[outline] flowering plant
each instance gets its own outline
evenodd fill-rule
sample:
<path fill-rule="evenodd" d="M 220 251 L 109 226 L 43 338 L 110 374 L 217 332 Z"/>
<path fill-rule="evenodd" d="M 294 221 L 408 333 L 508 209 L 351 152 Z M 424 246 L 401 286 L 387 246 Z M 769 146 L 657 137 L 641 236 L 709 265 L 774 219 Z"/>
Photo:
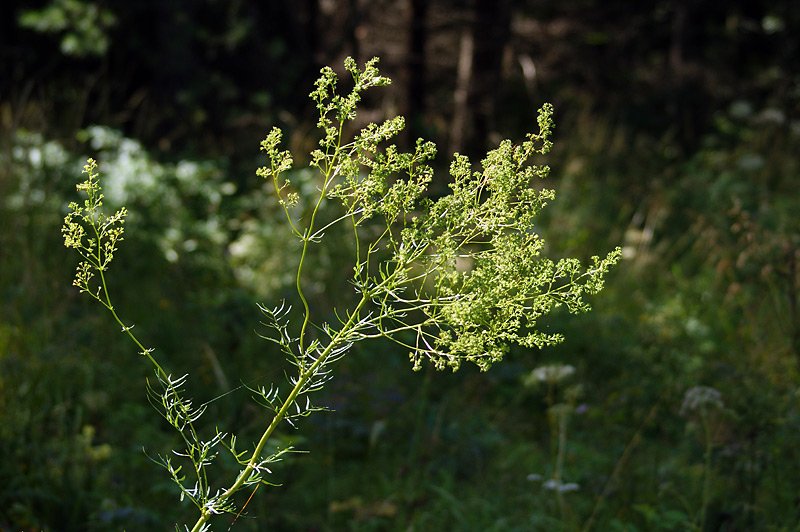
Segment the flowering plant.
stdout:
<path fill-rule="evenodd" d="M 425 195 L 434 172 L 428 164 L 437 151 L 432 143 L 418 140 L 413 151 L 406 154 L 389 142 L 405 127 L 402 116 L 367 126 L 350 139 L 346 134 L 364 90 L 390 83 L 377 69 L 377 58 L 367 62 L 362 71 L 351 58 L 344 64 L 354 83 L 349 93 L 339 94 L 337 74 L 326 66 L 310 96 L 319 111 L 320 147 L 312 152 L 310 166 L 319 172 L 316 197 L 302 199 L 286 175 L 294 165 L 292 154 L 281 150 L 282 131 L 273 128 L 261 145 L 269 163 L 256 172 L 271 183 L 294 237 L 302 242 L 295 278 L 298 298 L 302 305 L 300 323 L 291 322 L 288 305 L 259 306 L 271 333 L 263 337 L 277 345 L 294 367 L 286 385 L 250 389 L 269 414 L 262 434 L 251 451 L 240 451 L 235 435 L 218 431 L 205 440 L 195 425 L 206 406 L 194 407 L 183 391 L 187 376 L 175 377 L 166 372 L 117 315 L 104 278 L 124 230 L 125 208 L 107 218 L 102 212 L 102 196 L 94 160 L 84 168 L 89 178 L 77 188 L 89 195 L 83 207 L 72 203 L 63 228 L 66 246 L 77 250 L 82 257 L 74 283 L 105 306 L 154 367 L 157 381 L 149 387 L 153 403 L 182 437 L 185 447 L 159 459 L 179 488 L 180 496 L 195 504 L 200 515 L 190 531 L 209 530 L 212 515 L 237 511 L 232 496 L 244 488 L 269 482 L 270 466 L 292 448 L 274 448 L 272 438 L 277 428 L 321 409 L 310 398 L 329 381 L 333 364 L 345 356 L 355 342 L 383 336 L 407 348 L 414 370 L 429 360 L 437 369 L 457 369 L 467 361 L 485 370 L 503 358 L 511 344 L 539 348 L 559 342 L 563 337 L 536 329 L 538 319 L 563 304 L 571 313 L 590 310 L 583 296 L 601 291 L 605 274 L 622 256 L 618 248 L 584 268 L 577 259 L 551 260 L 541 255 L 545 244 L 535 230 L 534 218 L 554 195 L 552 190 L 532 188 L 532 181 L 547 176 L 550 168 L 529 163 L 530 157 L 549 151 L 553 108 L 547 103 L 538 113 L 538 130 L 517 146 L 506 140 L 488 154 L 477 171 L 466 156 L 456 154 L 450 167 L 451 193 L 433 201 Z M 342 223 L 352 236 L 353 303 L 335 309 L 336 323 L 317 323 L 306 298 L 305 261 L 328 230 Z M 220 446 L 230 452 L 241 468 L 227 488 L 212 490 L 208 474 Z M 339 202 L 339 215 L 322 223 L 319 215 L 324 201 Z"/>

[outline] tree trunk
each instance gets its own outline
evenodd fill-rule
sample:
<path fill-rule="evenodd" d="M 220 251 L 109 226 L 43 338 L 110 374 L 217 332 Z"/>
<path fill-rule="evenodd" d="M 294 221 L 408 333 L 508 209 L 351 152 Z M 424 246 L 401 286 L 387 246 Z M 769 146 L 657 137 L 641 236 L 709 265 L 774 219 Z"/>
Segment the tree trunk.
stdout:
<path fill-rule="evenodd" d="M 449 149 L 450 154 L 462 151 L 465 137 L 465 129 L 469 119 L 468 101 L 472 79 L 472 70 L 474 51 L 474 34 L 471 29 L 465 27 L 461 33 L 457 71 L 457 82 L 454 97 L 454 111 L 451 125 Z"/>
<path fill-rule="evenodd" d="M 408 102 L 409 132 L 413 140 L 420 137 L 424 137 L 423 130 L 423 124 L 425 112 L 426 76 L 425 53 L 427 41 L 427 17 L 429 0 L 411 0 L 411 12 L 409 37 L 408 70 L 409 74 L 408 83 Z"/>
<path fill-rule="evenodd" d="M 474 46 L 472 66 L 473 75 L 470 85 L 471 91 L 467 106 L 472 112 L 472 138 L 468 145 L 475 153 L 483 153 L 489 145 L 491 133 L 495 133 L 497 109 L 500 97 L 499 89 L 502 81 L 502 65 L 503 53 L 510 36 L 510 23 L 513 0 L 476 0 L 473 30 L 473 40 Z"/>

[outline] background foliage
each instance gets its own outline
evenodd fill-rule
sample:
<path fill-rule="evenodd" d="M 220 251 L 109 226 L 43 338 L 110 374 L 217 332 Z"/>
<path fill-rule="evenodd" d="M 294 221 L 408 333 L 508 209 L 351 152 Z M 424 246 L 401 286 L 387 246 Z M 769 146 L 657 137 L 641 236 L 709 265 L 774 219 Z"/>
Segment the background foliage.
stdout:
<path fill-rule="evenodd" d="M 5 1 L 0 24 L 0 453 L 0 530 L 150 530 L 163 525 L 177 502 L 168 480 L 144 455 L 174 446 L 169 428 L 156 423 L 142 386 L 149 371 L 102 316 L 70 287 L 74 265 L 60 241 L 59 225 L 86 156 L 95 157 L 108 179 L 107 204 L 130 209 L 129 228 L 111 279 L 126 320 L 177 370 L 192 370 L 198 399 L 211 400 L 247 379 L 273 380 L 283 375 L 279 357 L 253 333 L 259 327 L 255 304 L 289 296 L 296 242 L 287 237 L 279 211 L 253 170 L 262 164 L 256 144 L 274 124 L 282 127 L 295 154 L 311 151 L 314 110 L 306 98 L 321 65 L 379 55 L 394 85 L 366 102 L 365 122 L 399 112 L 409 119 L 408 147 L 419 134 L 437 142 L 443 155 L 456 150 L 476 158 L 501 138 L 521 138 L 544 100 L 555 104 L 557 127 L 548 186 L 557 192 L 540 223 L 550 252 L 585 258 L 623 244 L 625 256 L 588 316 L 554 315 L 546 325 L 565 334 L 565 343 L 542 351 L 518 349 L 485 375 L 466 368 L 457 375 L 409 372 L 406 354 L 388 345 L 363 347 L 342 365 L 324 400 L 336 411 L 310 418 L 290 439 L 313 453 L 286 460 L 276 472 L 284 487 L 259 491 L 236 526 L 254 530 L 699 530 L 795 530 L 800 519 L 798 377 L 800 350 L 800 242 L 797 212 L 800 11 L 795 2 L 622 2 L 452 1 L 149 2 Z M 309 303 L 322 310 L 341 297 L 342 251 L 332 244 L 313 257 L 317 284 Z M 211 402 L 209 415 L 252 433 L 253 405 L 241 390 Z M 719 400 L 702 400 L 701 385 L 719 391 Z M 554 363 L 570 371 L 533 373 Z M 313 186 L 301 169 L 290 179 Z"/>

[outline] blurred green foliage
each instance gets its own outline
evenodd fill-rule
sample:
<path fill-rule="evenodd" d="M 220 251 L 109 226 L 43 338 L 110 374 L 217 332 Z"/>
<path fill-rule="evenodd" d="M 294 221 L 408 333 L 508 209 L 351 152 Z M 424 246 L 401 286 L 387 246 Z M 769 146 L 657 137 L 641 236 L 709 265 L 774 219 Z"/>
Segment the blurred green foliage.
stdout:
<path fill-rule="evenodd" d="M 494 373 L 468 372 L 463 381 L 432 372 L 417 376 L 407 373 L 405 356 L 390 345 L 357 350 L 324 398 L 337 412 L 321 416 L 289 438 L 316 451 L 285 462 L 286 488 L 258 494 L 240 527 L 390 530 L 411 522 L 418 529 L 444 528 L 514 530 L 668 530 L 697 527 L 705 510 L 707 531 L 740 525 L 759 530 L 782 530 L 798 520 L 794 498 L 800 471 L 796 442 L 800 421 L 797 409 L 796 298 L 797 222 L 789 194 L 797 163 L 791 150 L 797 134 L 762 120 L 757 112 L 741 118 L 726 112 L 697 155 L 661 169 L 663 194 L 620 217 L 634 220 L 627 229 L 605 234 L 601 200 L 585 188 L 596 186 L 597 165 L 614 165 L 614 180 L 640 167 L 622 163 L 624 144 L 609 136 L 564 173 L 545 228 L 552 249 L 592 251 L 616 240 L 625 242 L 627 259 L 611 277 L 595 312 L 575 322 L 565 314 L 551 318 L 553 329 L 565 331 L 565 345 L 540 352 L 517 352 Z M 81 157 L 34 133 L 18 132 L 3 162 L 2 326 L 0 331 L 3 456 L 2 522 L 21 529 L 149 529 L 172 504 L 160 472 L 131 441 L 151 442 L 150 454 L 173 443 L 166 427 L 154 426 L 139 383 L 147 375 L 124 345 L 100 320 L 67 288 L 72 269 L 58 242 L 58 223 Z M 280 215 L 264 191 L 239 192 L 225 177 L 225 161 L 156 162 L 138 142 L 98 126 L 79 133 L 108 176 L 109 209 L 125 201 L 131 212 L 123 269 L 112 274 L 120 299 L 141 301 L 130 317 L 175 367 L 191 369 L 204 385 L 196 394 L 208 401 L 236 386 L 236 370 L 254 366 L 248 375 L 275 378 L 279 357 L 255 341 L 254 301 L 289 295 L 291 243 L 279 237 Z M 573 396 L 565 438 L 558 442 L 562 425 L 552 416 L 565 389 L 532 386 L 546 364 L 570 363 L 582 392 Z M 701 383 L 718 391 L 724 408 L 710 419 L 711 461 L 703 460 L 706 443 L 695 418 L 681 411 L 685 391 Z M 250 419 L 247 395 L 239 392 L 210 403 L 215 415 L 235 423 Z M 320 253 L 318 307 L 334 296 L 323 274 L 338 269 L 336 244 Z M 586 130 L 552 157 L 576 160 Z M 702 509 L 702 485 L 710 477 L 709 507 Z"/>
<path fill-rule="evenodd" d="M 118 22 L 112 12 L 94 3 L 77 0 L 54 0 L 50 4 L 39 10 L 31 10 L 23 11 L 19 16 L 19 25 L 24 28 L 29 28 L 42 33 L 56 33 L 61 35 L 60 49 L 63 54 L 78 56 L 103 55 L 107 52 L 109 45 L 108 31 Z"/>
<path fill-rule="evenodd" d="M 465 368 L 460 376 L 408 372 L 406 356 L 386 344 L 356 351 L 325 394 L 334 410 L 286 437 L 315 451 L 284 462 L 275 474 L 289 480 L 281 490 L 260 489 L 237 524 L 241 530 L 619 530 L 696 530 L 700 522 L 705 478 L 711 478 L 705 530 L 793 531 L 800 520 L 799 274 L 797 65 L 796 3 L 735 1 L 727 4 L 658 2 L 616 9 L 599 2 L 518 5 L 547 43 L 528 35 L 538 68 L 533 94 L 556 103 L 558 135 L 549 161 L 556 197 L 539 222 L 550 253 L 585 257 L 622 243 L 626 259 L 611 275 L 593 313 L 574 321 L 566 314 L 550 317 L 553 330 L 564 331 L 565 344 L 542 351 L 518 350 L 486 375 Z M 0 21 L 10 69 L 0 81 L 0 517 L 0 530 L 153 530 L 174 506 L 171 487 L 135 442 L 150 442 L 149 453 L 174 446 L 168 427 L 156 425 L 142 385 L 148 373 L 106 321 L 69 287 L 74 270 L 58 231 L 86 155 L 95 156 L 106 176 L 119 180 L 108 206 L 130 201 L 130 228 L 112 279 L 127 316 L 173 366 L 199 378 L 191 394 L 209 401 L 236 386 L 245 367 L 253 379 L 280 377 L 279 357 L 256 338 L 255 302 L 288 296 L 294 241 L 284 239 L 277 207 L 249 172 L 262 161 L 227 159 L 224 154 L 248 152 L 273 122 L 292 124 L 292 143 L 306 145 L 303 109 L 290 103 L 305 99 L 303 76 L 317 71 L 315 54 L 340 54 L 340 48 L 315 49 L 301 15 L 278 1 L 259 11 L 240 2 L 208 4 L 172 18 L 187 2 L 162 8 L 161 18 L 136 3 L 106 2 L 117 21 L 84 31 L 73 24 L 44 33 L 16 27 L 27 4 Z M 560 494 L 544 485 L 556 472 L 559 433 L 545 387 L 525 386 L 535 369 L 555 363 L 576 368 L 568 384 L 583 386 L 567 426 L 561 478 L 580 487 Z M 699 418 L 680 413 L 686 392 L 699 384 L 718 390 L 724 407 L 709 421 L 713 438 L 710 464 Z M 530 91 L 507 82 L 498 112 L 508 130 L 529 127 Z M 429 72 L 428 128 L 442 131 L 454 69 Z M 314 305 L 321 309 L 349 287 L 327 284 L 327 274 L 343 267 L 340 249 L 321 249 Z M 685 4 L 690 10 L 682 75 L 662 66 L 669 54 L 673 13 Z M 254 408 L 241 390 L 210 403 L 211 416 L 241 426 Z M 110 37 L 103 68 L 84 39 L 94 30 Z M 28 20 L 43 20 L 53 5 L 67 13 L 70 2 L 39 2 Z M 62 39 L 73 32 L 83 56 L 60 57 Z M 512 44 L 522 50 L 528 42 L 518 35 Z M 311 182 L 298 170 L 293 183 Z M 566 390 L 554 388 L 554 406 Z"/>

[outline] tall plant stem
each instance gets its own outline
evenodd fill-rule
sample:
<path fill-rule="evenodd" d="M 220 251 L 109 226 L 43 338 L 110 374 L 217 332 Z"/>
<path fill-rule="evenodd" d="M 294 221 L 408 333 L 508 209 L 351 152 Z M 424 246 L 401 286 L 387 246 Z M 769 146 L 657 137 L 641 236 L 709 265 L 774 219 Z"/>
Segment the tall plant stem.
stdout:
<path fill-rule="evenodd" d="M 92 254 L 91 258 L 94 262 L 100 278 L 104 300 L 99 297 L 99 293 L 93 296 L 110 311 L 114 319 L 120 326 L 122 331 L 126 333 L 137 346 L 140 350 L 140 353 L 146 356 L 155 368 L 161 378 L 167 379 L 169 377 L 164 370 L 151 354 L 151 350 L 144 347 L 135 335 L 131 331 L 131 326 L 126 326 L 116 312 L 111 300 L 104 273 L 105 269 L 104 265 L 106 261 L 102 258 L 103 251 L 101 246 L 102 238 L 97 226 L 98 222 L 92 213 L 90 224 L 95 234 L 97 245 L 97 252 Z"/>
<path fill-rule="evenodd" d="M 704 432 L 705 443 L 704 468 L 704 480 L 700 524 L 700 532 L 704 531 L 710 497 L 710 492 L 712 472 L 711 465 L 711 458 L 713 447 L 713 443 L 710 425 L 708 418 L 708 412 L 704 410 L 701 415 Z"/>
<path fill-rule="evenodd" d="M 311 242 L 317 215 L 327 192 L 328 188 L 336 173 L 334 164 L 328 164 L 325 170 L 322 188 L 312 211 L 310 220 L 307 228 L 302 236 L 303 245 L 295 279 L 296 289 L 298 295 L 304 307 L 304 316 L 299 337 L 299 352 L 302 354 L 305 348 L 305 332 L 309 323 L 311 318 L 309 305 L 303 291 L 302 282 L 302 272 L 307 254 L 309 243 Z M 340 123 L 338 131 L 338 143 L 330 160 L 335 161 L 339 153 L 342 137 L 343 123 Z M 285 208 L 285 211 L 290 223 L 294 227 L 289 212 Z M 275 190 L 277 194 L 280 195 L 279 189 L 276 182 Z"/>
<path fill-rule="evenodd" d="M 164 379 L 169 378 L 166 372 L 151 354 L 151 350 L 144 347 L 135 335 L 130 331 L 131 327 L 125 325 L 124 323 L 117 314 L 111 302 L 106 285 L 105 277 L 101 269 L 100 274 L 101 281 L 103 288 L 103 292 L 106 298 L 106 305 L 116 322 L 119 324 L 121 328 L 137 346 L 140 350 L 140 353 L 148 358 L 151 363 L 155 368 L 159 376 Z"/>
<path fill-rule="evenodd" d="M 633 451 L 639 443 L 644 429 L 655 416 L 666 393 L 665 391 L 652 407 L 630 440 L 616 464 L 593 508 L 592 512 L 580 532 L 590 532 L 592 529 L 602 506 L 611 491 L 614 484 L 624 468 L 627 464 Z"/>
<path fill-rule="evenodd" d="M 301 392 L 308 381 L 324 363 L 337 346 L 343 342 L 351 332 L 359 312 L 369 300 L 368 294 L 364 294 L 350 315 L 349 319 L 335 335 L 313 364 L 301 372 L 295 385 L 266 429 L 259 440 L 245 468 L 241 471 L 236 480 L 217 500 L 221 503 L 228 499 L 234 494 L 241 489 L 252 473 L 257 468 L 260 456 L 267 442 L 282 421 L 285 420 L 289 409 Z M 213 513 L 204 508 L 200 517 L 190 532 L 199 532 Z"/>

